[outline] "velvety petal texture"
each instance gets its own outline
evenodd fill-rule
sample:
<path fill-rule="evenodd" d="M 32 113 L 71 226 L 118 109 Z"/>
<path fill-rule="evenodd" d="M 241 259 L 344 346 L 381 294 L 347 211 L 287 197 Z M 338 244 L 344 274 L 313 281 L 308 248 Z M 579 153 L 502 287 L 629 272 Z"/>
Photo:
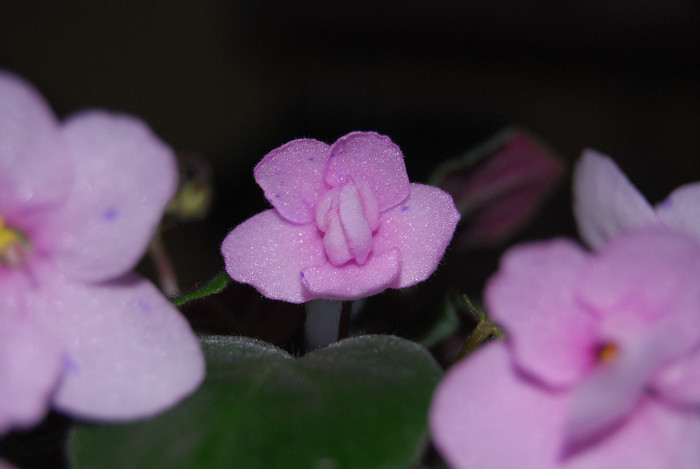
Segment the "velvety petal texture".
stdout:
<path fill-rule="evenodd" d="M 453 367 L 436 391 L 430 413 L 431 432 L 437 448 L 453 468 L 492 468 L 515 467 L 524 469 L 571 468 L 691 468 L 700 465 L 700 414 L 698 410 L 698 351 L 700 347 L 700 296 L 695 292 L 700 281 L 700 244 L 687 234 L 661 226 L 625 231 L 594 253 L 586 253 L 569 242 L 554 240 L 512 248 L 504 257 L 498 272 L 488 283 L 485 297 L 487 309 L 504 328 L 507 340 L 487 345 Z M 573 372 L 564 369 L 569 362 Z"/>
<path fill-rule="evenodd" d="M 292 141 L 269 153 L 255 168 L 254 177 L 275 209 L 258 214 L 235 228 L 223 241 L 222 250 L 227 272 L 235 280 L 253 285 L 260 293 L 269 298 L 298 303 L 318 298 L 345 300 L 357 299 L 380 292 L 387 288 L 402 288 L 423 281 L 435 271 L 454 233 L 459 217 L 451 196 L 438 188 L 409 183 L 401 151 L 388 137 L 371 132 L 353 132 L 341 138 L 330 147 L 318 141 L 305 139 Z"/>
<path fill-rule="evenodd" d="M 143 254 L 177 185 L 177 171 L 172 150 L 159 140 L 144 123 L 132 117 L 99 111 L 83 112 L 60 124 L 39 94 L 30 85 L 12 74 L 0 71 L 0 277 L 0 433 L 16 428 L 25 428 L 39 421 L 51 405 L 71 414 L 90 419 L 123 420 L 148 416 L 170 406 L 194 390 L 203 379 L 204 362 L 195 334 L 171 303 L 149 282 L 129 273 Z"/>
<path fill-rule="evenodd" d="M 323 242 L 316 227 L 310 224 L 300 225 L 289 222 L 280 216 L 276 210 L 267 210 L 249 219 L 235 228 L 224 240 L 222 247 L 227 272 L 234 280 L 252 285 L 266 297 L 296 303 L 302 303 L 313 298 L 312 294 L 305 289 L 301 281 L 301 270 L 307 267 L 325 262 Z"/>

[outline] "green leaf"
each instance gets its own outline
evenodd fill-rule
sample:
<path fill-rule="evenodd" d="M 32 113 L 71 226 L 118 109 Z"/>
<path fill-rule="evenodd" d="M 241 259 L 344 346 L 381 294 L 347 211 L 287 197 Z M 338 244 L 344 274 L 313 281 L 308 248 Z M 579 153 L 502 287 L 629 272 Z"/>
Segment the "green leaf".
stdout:
<path fill-rule="evenodd" d="M 392 336 L 364 336 L 347 339 L 297 359 L 272 345 L 249 338 L 218 336 L 206 336 L 202 340 L 208 363 L 208 375 L 202 387 L 182 404 L 152 419 L 135 424 L 114 426 L 77 426 L 68 446 L 75 468 L 168 468 L 406 468 L 416 461 L 427 443 L 426 415 L 432 392 L 442 373 L 428 352 L 418 344 Z"/>
<path fill-rule="evenodd" d="M 181 296 L 172 300 L 175 306 L 179 307 L 191 301 L 209 296 L 220 292 L 230 283 L 231 279 L 226 272 L 222 272 L 198 289 L 190 293 Z"/>

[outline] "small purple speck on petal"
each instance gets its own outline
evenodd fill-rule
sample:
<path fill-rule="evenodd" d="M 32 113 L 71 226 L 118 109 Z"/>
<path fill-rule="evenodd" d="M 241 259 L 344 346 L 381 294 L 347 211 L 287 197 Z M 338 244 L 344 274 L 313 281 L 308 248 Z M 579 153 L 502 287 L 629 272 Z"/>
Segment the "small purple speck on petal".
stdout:
<path fill-rule="evenodd" d="M 112 207 L 103 212 L 103 216 L 104 220 L 108 221 L 112 221 L 115 220 L 118 214 L 118 210 L 116 208 Z"/>
<path fill-rule="evenodd" d="M 407 211 L 409 208 L 410 207 L 406 205 L 402 205 L 404 206 L 401 206 L 400 210 L 403 212 Z"/>
<path fill-rule="evenodd" d="M 80 368 L 76 362 L 69 356 L 65 356 L 64 361 L 65 367 L 67 372 L 74 375 L 79 375 L 80 373 Z"/>
<path fill-rule="evenodd" d="M 136 303 L 141 310 L 148 313 L 152 311 L 150 304 L 143 300 L 137 297 L 136 302 Z"/>
<path fill-rule="evenodd" d="M 281 194 L 277 193 L 276 194 L 275 192 L 274 197 L 279 199 L 281 196 Z"/>
<path fill-rule="evenodd" d="M 300 276 L 301 278 L 305 278 L 305 275 L 303 271 L 300 271 Z"/>
<path fill-rule="evenodd" d="M 309 156 L 308 161 L 313 162 L 315 160 L 314 157 L 310 157 Z"/>

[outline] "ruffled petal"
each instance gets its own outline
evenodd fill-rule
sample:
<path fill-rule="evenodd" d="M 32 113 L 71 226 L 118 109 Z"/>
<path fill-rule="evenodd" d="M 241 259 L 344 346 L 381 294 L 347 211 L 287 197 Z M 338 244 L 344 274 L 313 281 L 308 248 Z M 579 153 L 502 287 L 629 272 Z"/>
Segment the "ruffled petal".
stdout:
<path fill-rule="evenodd" d="M 700 240 L 700 182 L 683 185 L 676 189 L 662 202 L 656 206 L 656 212 L 658 216 L 667 226 L 680 229 L 693 235 L 696 239 Z"/>
<path fill-rule="evenodd" d="M 348 247 L 357 263 L 361 265 L 365 263 L 372 249 L 373 244 L 372 239 L 372 231 L 369 223 L 365 215 L 363 205 L 357 189 L 352 185 L 348 184 L 343 186 L 340 192 L 338 210 L 339 216 Z"/>
<path fill-rule="evenodd" d="M 500 269 L 490 280 L 485 291 L 485 298 L 487 309 L 494 319 L 505 328 L 516 360 L 521 367 L 546 382 L 556 385 L 569 384 L 580 378 L 590 367 L 594 358 L 595 330 L 594 318 L 577 304 L 575 294 L 581 269 L 586 261 L 586 255 L 578 245 L 566 240 L 554 240 L 518 246 L 509 250 L 502 259 Z"/>
<path fill-rule="evenodd" d="M 678 469 L 695 469 L 700 467 L 700 419 L 695 411 L 681 411 L 666 406 L 651 399 L 647 399 L 638 405 L 633 416 L 624 422 L 622 426 L 599 440 L 593 445 L 571 457 L 563 467 L 567 469 L 618 469 L 622 468 L 649 469 L 669 468 Z"/>
<path fill-rule="evenodd" d="M 438 188 L 414 183 L 410 185 L 410 195 L 403 203 L 381 214 L 378 228 L 374 236 L 374 253 L 381 253 L 391 249 L 398 248 L 401 254 L 401 274 L 392 288 L 404 288 L 425 280 L 434 272 L 452 238 L 454 231 L 459 220 L 459 216 L 451 196 Z"/>
<path fill-rule="evenodd" d="M 42 324 L 63 345 L 66 352 L 66 371 L 54 398 L 55 407 L 77 416 L 94 419 L 122 420 L 146 417 L 172 406 L 198 387 L 204 377 L 204 360 L 196 337 L 179 311 L 148 281 L 134 274 L 130 274 L 112 282 L 92 285 L 75 282 L 69 277 L 52 269 L 37 270 L 41 287 L 30 299 L 29 310 L 36 322 Z"/>
<path fill-rule="evenodd" d="M 64 208 L 56 214 L 47 244 L 54 242 L 56 260 L 64 271 L 81 280 L 100 281 L 113 278 L 132 269 L 143 255 L 167 204 L 175 192 L 177 183 L 177 168 L 172 151 L 155 136 L 145 124 L 133 117 L 96 112 L 87 112 L 74 117 L 67 122 L 64 131 L 74 160 L 76 184 Z"/>
<path fill-rule="evenodd" d="M 28 428 L 42 419 L 49 405 L 51 394 L 57 385 L 64 363 L 63 353 L 58 343 L 40 327 L 23 317 L 3 309 L 0 313 L 0 387 L 0 434 L 11 428 Z"/>
<path fill-rule="evenodd" d="M 388 288 L 394 284 L 400 272 L 400 253 L 395 249 L 376 255 L 372 255 L 363 266 L 352 262 L 339 266 L 326 263 L 304 269 L 301 274 L 304 285 L 314 298 L 346 300 L 353 300 L 376 294 Z"/>
<path fill-rule="evenodd" d="M 226 265 L 226 269 L 231 278 L 239 282 L 250 284 L 266 297 L 294 303 L 303 303 L 315 297 L 302 286 L 300 274 L 303 269 L 326 262 L 321 234 L 314 224 L 296 224 L 283 219 L 276 210 L 272 209 L 256 215 L 239 225 L 226 236 L 221 249 Z"/>
<path fill-rule="evenodd" d="M 438 387 L 434 395 L 429 414 L 431 434 L 436 447 L 452 468 L 500 469 L 507 468 L 530 469 L 550 469 L 563 467 L 557 460 L 560 445 L 562 421 L 568 401 L 566 392 L 550 392 L 530 381 L 516 370 L 511 363 L 506 344 L 501 341 L 487 345 L 452 368 Z"/>
<path fill-rule="evenodd" d="M 66 156 L 65 146 L 59 134 L 58 125 L 52 111 L 38 92 L 28 83 L 16 76 L 0 70 L 0 144 L 0 215 L 10 224 L 19 222 L 18 217 L 24 212 L 34 212 L 38 209 L 57 204 L 64 198 L 70 187 L 72 176 L 72 162 Z M 30 226 L 20 226 L 25 230 Z"/>
<path fill-rule="evenodd" d="M 330 146 L 322 142 L 311 139 L 299 139 L 290 142 L 268 153 L 256 166 L 254 170 L 255 180 L 263 190 L 268 201 L 277 209 L 281 216 L 294 223 L 309 223 L 314 219 L 316 202 L 328 188 L 325 184 L 323 172 L 328 159 Z"/>
<path fill-rule="evenodd" d="M 324 179 L 329 185 L 334 187 L 342 185 L 350 180 L 363 181 L 368 185 L 377 201 L 381 212 L 402 202 L 409 194 L 409 182 L 402 154 L 399 148 L 388 137 L 372 132 L 353 132 L 340 138 L 332 145 Z"/>
<path fill-rule="evenodd" d="M 658 217 L 651 206 L 620 170 L 611 159 L 593 150 L 585 150 L 575 168 L 573 178 L 574 213 L 581 237 L 589 246 L 596 248 L 615 235 L 626 230 L 658 223 Z"/>

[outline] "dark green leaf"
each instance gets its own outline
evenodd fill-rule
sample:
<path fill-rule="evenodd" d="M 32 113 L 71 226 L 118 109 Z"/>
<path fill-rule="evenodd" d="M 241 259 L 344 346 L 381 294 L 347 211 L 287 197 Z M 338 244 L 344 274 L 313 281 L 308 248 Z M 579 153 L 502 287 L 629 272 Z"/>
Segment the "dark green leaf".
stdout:
<path fill-rule="evenodd" d="M 347 339 L 297 359 L 269 344 L 248 338 L 209 336 L 202 340 L 208 363 L 208 376 L 201 389 L 180 405 L 150 420 L 129 425 L 111 426 L 79 426 L 72 435 L 69 449 L 76 468 L 245 468 L 407 468 L 415 461 L 425 445 L 427 431 L 426 414 L 433 388 L 441 377 L 441 371 L 424 348 L 410 341 L 390 336 L 366 336 Z"/>

